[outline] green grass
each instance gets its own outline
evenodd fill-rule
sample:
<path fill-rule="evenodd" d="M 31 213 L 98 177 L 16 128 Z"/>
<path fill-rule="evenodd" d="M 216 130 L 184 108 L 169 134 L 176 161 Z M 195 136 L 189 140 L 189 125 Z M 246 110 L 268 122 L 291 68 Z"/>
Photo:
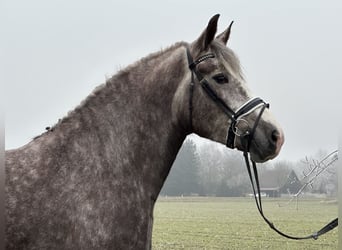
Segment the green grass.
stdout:
<path fill-rule="evenodd" d="M 300 241 L 288 240 L 278 235 L 262 220 L 255 206 L 253 199 L 247 198 L 159 198 L 154 209 L 153 244 L 153 250 L 164 249 L 269 249 L 275 250 L 282 249 L 322 249 L 326 250 L 338 248 L 338 234 L 337 228 L 316 240 L 308 240 Z M 318 230 L 337 216 L 338 212 L 338 207 L 336 203 L 321 202 L 320 200 L 299 200 L 297 211 L 295 204 L 279 207 L 279 203 L 284 204 L 285 200 L 279 200 L 263 198 L 263 204 L 265 213 L 278 228 L 289 234 L 297 236 L 305 236 Z"/>

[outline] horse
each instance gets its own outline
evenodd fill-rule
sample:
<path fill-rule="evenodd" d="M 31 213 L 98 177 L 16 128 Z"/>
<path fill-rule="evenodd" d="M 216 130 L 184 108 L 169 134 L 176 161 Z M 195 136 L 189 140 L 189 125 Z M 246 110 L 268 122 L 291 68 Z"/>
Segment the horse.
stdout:
<path fill-rule="evenodd" d="M 277 156 L 284 141 L 283 131 L 263 102 L 246 109 L 254 99 L 252 93 L 246 85 L 237 56 L 227 45 L 230 35 L 232 25 L 216 36 L 219 14 L 211 18 L 204 30 L 192 43 L 178 42 L 163 50 L 151 54 L 121 70 L 96 89 L 81 103 L 53 126 L 22 147 L 5 152 L 5 214 L 6 218 L 5 241 L 6 249 L 151 249 L 154 204 L 179 150 L 187 135 L 193 133 L 225 145 L 228 136 L 232 131 L 234 137 L 231 147 L 243 151 L 244 147 L 241 133 L 250 132 L 251 124 L 255 124 L 248 149 L 252 159 L 257 162 L 264 162 Z M 236 113 L 245 109 L 239 121 L 222 110 L 222 105 Z"/>

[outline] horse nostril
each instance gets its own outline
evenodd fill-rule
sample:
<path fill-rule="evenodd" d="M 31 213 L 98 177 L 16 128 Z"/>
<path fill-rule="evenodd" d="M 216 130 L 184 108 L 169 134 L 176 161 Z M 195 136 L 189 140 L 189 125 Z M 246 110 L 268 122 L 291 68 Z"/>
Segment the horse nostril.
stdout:
<path fill-rule="evenodd" d="M 284 136 L 282 130 L 280 130 L 274 129 L 271 134 L 269 141 L 270 145 L 273 149 L 274 146 L 275 154 L 276 155 L 278 155 L 282 146 L 284 142 Z"/>
<path fill-rule="evenodd" d="M 280 134 L 277 130 L 273 130 L 271 136 L 272 142 L 276 143 L 278 140 L 280 136 Z"/>

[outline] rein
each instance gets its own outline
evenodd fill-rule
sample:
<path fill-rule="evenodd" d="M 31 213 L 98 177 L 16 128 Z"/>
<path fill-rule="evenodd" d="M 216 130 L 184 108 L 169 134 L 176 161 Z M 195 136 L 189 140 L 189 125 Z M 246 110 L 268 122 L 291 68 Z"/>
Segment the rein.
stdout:
<path fill-rule="evenodd" d="M 235 137 L 239 135 L 243 144 L 243 153 L 254 196 L 257 208 L 261 216 L 270 227 L 272 229 L 280 235 L 289 239 L 295 240 L 312 239 L 310 238 L 317 240 L 319 236 L 324 234 L 335 228 L 338 224 L 338 218 L 334 219 L 320 230 L 310 235 L 302 237 L 291 236 L 282 232 L 278 229 L 275 226 L 265 215 L 263 211 L 258 173 L 256 163 L 252 160 L 250 160 L 249 153 L 250 146 L 254 136 L 254 134 L 263 113 L 266 108 L 269 108 L 269 104 L 257 97 L 251 99 L 234 112 L 218 95 L 210 86 L 207 80 L 196 70 L 196 65 L 210 58 L 214 58 L 216 56 L 211 53 L 204 55 L 194 61 L 190 53 L 190 49 L 186 47 L 187 58 L 191 72 L 190 92 L 189 103 L 190 126 L 192 130 L 192 121 L 193 103 L 192 105 L 194 86 L 195 86 L 194 79 L 194 75 L 195 75 L 203 89 L 207 94 L 230 119 L 231 123 L 228 129 L 226 146 L 233 149 L 235 146 Z M 255 121 L 251 131 L 248 130 L 242 134 L 238 133 L 237 125 L 239 121 L 246 121 L 241 118 L 254 111 L 261 106 L 260 111 Z M 252 167 L 250 166 L 252 161 Z"/>
<path fill-rule="evenodd" d="M 302 237 L 292 236 L 282 232 L 278 229 L 275 226 L 265 215 L 263 211 L 261 199 L 260 187 L 257 168 L 255 162 L 251 160 L 253 169 L 253 175 L 252 173 L 249 156 L 247 150 L 244 150 L 243 154 L 247 168 L 252 187 L 255 200 L 257 208 L 261 216 L 264 220 L 270 227 L 272 229 L 280 235 L 289 239 L 296 240 L 313 239 L 317 240 L 319 236 L 320 236 L 326 233 L 335 228 L 338 224 L 338 218 L 335 219 L 330 222 L 325 226 L 318 231 L 313 233 L 310 235 Z M 253 177 L 254 175 L 254 179 L 253 181 Z"/>

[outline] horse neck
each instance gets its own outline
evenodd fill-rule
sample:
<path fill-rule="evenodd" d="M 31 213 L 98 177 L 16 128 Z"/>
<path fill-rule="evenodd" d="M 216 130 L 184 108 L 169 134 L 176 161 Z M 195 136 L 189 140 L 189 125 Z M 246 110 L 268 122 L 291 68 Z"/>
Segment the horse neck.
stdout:
<path fill-rule="evenodd" d="M 159 54 L 148 57 L 120 72 L 107 81 L 107 83 L 96 91 L 78 108 L 58 125 L 53 133 L 57 134 L 62 145 L 68 144 L 69 158 L 79 162 L 93 162 L 98 172 L 100 168 L 108 167 L 127 182 L 129 178 L 136 178 L 155 199 L 160 190 L 181 145 L 185 138 L 187 133 L 178 122 L 179 118 L 174 106 L 176 92 L 181 82 L 186 78 L 186 58 L 182 45 Z M 80 156 L 89 160 L 76 158 Z"/>

